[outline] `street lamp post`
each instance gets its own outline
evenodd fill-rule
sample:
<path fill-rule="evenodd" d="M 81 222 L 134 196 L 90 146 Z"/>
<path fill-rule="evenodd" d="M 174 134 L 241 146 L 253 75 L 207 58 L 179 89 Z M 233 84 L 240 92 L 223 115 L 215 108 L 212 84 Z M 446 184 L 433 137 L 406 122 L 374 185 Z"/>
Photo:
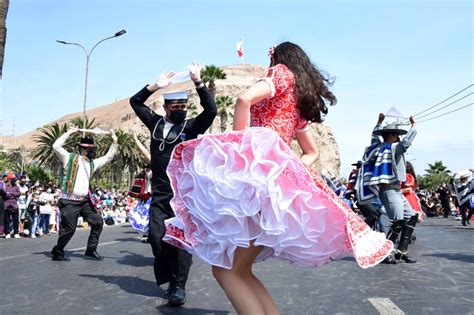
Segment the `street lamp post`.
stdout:
<path fill-rule="evenodd" d="M 23 149 L 25 148 L 21 147 L 20 149 L 21 163 L 21 170 L 20 172 L 23 176 L 24 166 L 24 151 Z"/>
<path fill-rule="evenodd" d="M 89 63 L 90 57 L 95 48 L 101 43 L 105 41 L 113 38 L 118 37 L 126 33 L 126 30 L 122 30 L 111 36 L 103 39 L 96 43 L 88 53 L 84 46 L 78 43 L 62 41 L 63 40 L 56 40 L 56 42 L 67 45 L 74 45 L 80 47 L 84 52 L 86 56 L 85 82 L 84 94 L 83 111 L 83 128 L 86 129 L 86 109 L 87 99 L 88 77 L 88 73 Z M 83 132 L 83 136 L 84 138 L 84 134 Z"/>

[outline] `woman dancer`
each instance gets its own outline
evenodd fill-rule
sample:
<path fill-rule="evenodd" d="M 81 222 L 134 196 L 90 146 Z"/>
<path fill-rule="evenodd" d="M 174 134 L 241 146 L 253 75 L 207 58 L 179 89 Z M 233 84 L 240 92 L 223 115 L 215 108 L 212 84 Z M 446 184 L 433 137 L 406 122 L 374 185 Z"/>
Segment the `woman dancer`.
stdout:
<path fill-rule="evenodd" d="M 136 133 L 133 134 L 136 144 L 143 156 L 147 164 L 142 173 L 143 177 L 146 181 L 145 196 L 143 196 L 143 199 L 137 199 L 136 204 L 130 212 L 129 219 L 133 228 L 139 233 L 143 234 L 142 239 L 144 243 L 148 242 L 149 218 L 149 211 L 151 200 L 151 184 L 152 172 L 149 166 L 151 162 L 151 156 L 148 151 L 140 141 Z"/>
<path fill-rule="evenodd" d="M 421 208 L 420 200 L 414 191 L 417 186 L 417 180 L 415 172 L 413 166 L 410 162 L 406 162 L 406 182 L 402 183 L 401 188 L 402 188 L 402 192 L 405 197 L 414 211 L 420 215 L 418 221 L 420 222 L 424 220 L 425 215 Z"/>
<path fill-rule="evenodd" d="M 327 185 L 321 177 L 308 168 L 316 159 L 316 146 L 308 130 L 308 122 L 322 122 L 322 116 L 328 113 L 327 104 L 335 105 L 337 99 L 328 88 L 330 83 L 312 63 L 307 55 L 299 46 L 289 42 L 285 42 L 269 50 L 271 63 L 266 77 L 253 85 L 238 98 L 234 114 L 233 132 L 206 136 L 177 145 L 167 171 L 175 194 L 171 202 L 177 217 L 167 221 L 167 233 L 164 240 L 189 251 L 211 264 L 214 276 L 239 314 L 279 314 L 278 309 L 267 290 L 251 271 L 253 262 L 271 257 L 288 260 L 300 265 L 318 266 L 351 253 L 362 268 L 366 268 L 378 264 L 389 254 L 393 247 L 384 234 L 372 231 Z M 295 137 L 304 154 L 298 159 L 289 146 Z M 249 114 L 251 128 L 246 128 Z"/>

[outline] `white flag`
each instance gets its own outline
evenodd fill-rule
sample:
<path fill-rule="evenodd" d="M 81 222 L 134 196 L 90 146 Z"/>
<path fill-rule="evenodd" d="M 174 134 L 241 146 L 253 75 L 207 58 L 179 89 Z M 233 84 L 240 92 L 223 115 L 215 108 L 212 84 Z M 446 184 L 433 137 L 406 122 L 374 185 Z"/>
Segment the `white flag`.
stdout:
<path fill-rule="evenodd" d="M 388 117 L 401 118 L 407 118 L 406 116 L 393 106 L 387 111 L 388 112 L 384 115 Z"/>

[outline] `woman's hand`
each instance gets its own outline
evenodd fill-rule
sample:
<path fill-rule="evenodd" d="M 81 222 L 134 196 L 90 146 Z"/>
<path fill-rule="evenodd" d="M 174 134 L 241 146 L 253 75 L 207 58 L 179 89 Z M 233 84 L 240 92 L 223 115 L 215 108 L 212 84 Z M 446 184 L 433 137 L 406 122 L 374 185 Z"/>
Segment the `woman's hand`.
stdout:
<path fill-rule="evenodd" d="M 424 221 L 426 217 L 425 213 L 424 213 L 422 210 L 420 214 L 419 212 L 418 221 L 416 222 L 420 223 Z"/>

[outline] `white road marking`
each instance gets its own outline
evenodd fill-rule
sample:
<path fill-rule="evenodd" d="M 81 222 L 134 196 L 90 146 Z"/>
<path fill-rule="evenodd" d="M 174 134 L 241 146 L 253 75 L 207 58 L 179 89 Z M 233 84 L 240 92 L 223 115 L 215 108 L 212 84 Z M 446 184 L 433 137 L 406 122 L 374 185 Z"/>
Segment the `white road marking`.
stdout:
<path fill-rule="evenodd" d="M 9 259 L 22 257 L 32 255 L 30 254 L 21 254 L 23 255 L 18 255 L 14 256 L 4 257 L 0 258 L 0 262 L 1 261 Z"/>
<path fill-rule="evenodd" d="M 399 307 L 388 298 L 369 298 L 368 300 L 377 310 L 381 315 L 399 315 L 406 314 Z"/>
<path fill-rule="evenodd" d="M 1 257 L 0 260 L 1 261 L 10 259 L 23 257 L 31 255 L 31 253 L 29 253 L 20 255 L 5 257 Z M 97 246 L 102 246 L 111 244 L 121 242 L 119 241 L 111 241 L 109 242 L 101 243 Z M 85 246 L 83 247 L 71 249 L 68 249 L 68 251 L 75 251 L 84 250 L 88 247 Z"/>

